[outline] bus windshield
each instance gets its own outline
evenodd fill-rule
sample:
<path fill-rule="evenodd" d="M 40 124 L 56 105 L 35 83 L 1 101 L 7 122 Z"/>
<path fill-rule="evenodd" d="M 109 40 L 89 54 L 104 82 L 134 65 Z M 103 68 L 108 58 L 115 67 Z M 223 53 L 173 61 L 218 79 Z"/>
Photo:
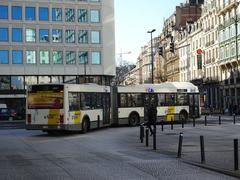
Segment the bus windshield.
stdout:
<path fill-rule="evenodd" d="M 27 102 L 28 104 L 28 109 L 62 109 L 63 107 L 63 99 L 64 95 L 63 90 L 63 85 L 33 85 L 29 87 L 28 94 Z"/>

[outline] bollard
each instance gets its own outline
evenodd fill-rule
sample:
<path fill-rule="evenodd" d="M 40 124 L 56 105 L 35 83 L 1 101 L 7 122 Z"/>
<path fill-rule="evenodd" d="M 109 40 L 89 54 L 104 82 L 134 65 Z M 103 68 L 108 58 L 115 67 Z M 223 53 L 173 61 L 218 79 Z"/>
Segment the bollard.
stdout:
<path fill-rule="evenodd" d="M 179 136 L 178 150 L 178 153 L 177 157 L 180 158 L 181 158 L 182 150 L 182 145 L 183 137 L 183 133 L 181 132 Z"/>
<path fill-rule="evenodd" d="M 161 130 L 164 131 L 164 121 L 162 119 L 161 124 Z"/>
<path fill-rule="evenodd" d="M 201 155 L 201 163 L 205 163 L 205 156 L 204 143 L 204 137 L 202 136 L 200 136 L 200 141 Z"/>
<path fill-rule="evenodd" d="M 171 118 L 171 130 L 173 130 L 173 118 Z"/>
<path fill-rule="evenodd" d="M 205 114 L 205 126 L 207 126 L 207 116 Z"/>
<path fill-rule="evenodd" d="M 195 127 L 195 116 L 193 116 L 193 127 Z"/>
<path fill-rule="evenodd" d="M 100 127 L 100 116 L 98 114 L 97 119 L 97 125 L 99 129 Z"/>
<path fill-rule="evenodd" d="M 184 128 L 184 118 L 182 116 L 182 121 L 181 119 L 182 124 L 182 128 Z"/>
<path fill-rule="evenodd" d="M 236 124 L 236 117 L 234 113 L 233 116 L 233 123 Z"/>
<path fill-rule="evenodd" d="M 154 125 L 153 132 L 153 150 L 156 150 L 156 125 Z"/>
<path fill-rule="evenodd" d="M 149 145 L 149 130 L 150 129 L 146 128 L 146 147 L 150 146 Z"/>
<path fill-rule="evenodd" d="M 238 161 L 238 139 L 234 139 L 234 170 L 239 170 Z"/>
<path fill-rule="evenodd" d="M 221 116 L 219 116 L 219 125 L 221 125 Z"/>
<path fill-rule="evenodd" d="M 140 127 L 140 137 L 141 143 L 143 143 L 144 135 L 144 126 L 142 124 Z"/>

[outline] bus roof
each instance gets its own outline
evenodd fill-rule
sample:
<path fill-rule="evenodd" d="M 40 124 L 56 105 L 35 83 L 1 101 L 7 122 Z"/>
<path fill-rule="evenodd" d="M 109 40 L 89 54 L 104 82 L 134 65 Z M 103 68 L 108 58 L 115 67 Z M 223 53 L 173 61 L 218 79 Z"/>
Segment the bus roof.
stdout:
<path fill-rule="evenodd" d="M 119 86 L 118 88 L 118 92 L 129 92 L 146 93 L 178 93 L 184 92 L 187 93 L 197 93 L 199 92 L 198 87 L 189 82 L 164 82 L 166 83 L 156 84 L 142 84 L 130 86 Z"/>

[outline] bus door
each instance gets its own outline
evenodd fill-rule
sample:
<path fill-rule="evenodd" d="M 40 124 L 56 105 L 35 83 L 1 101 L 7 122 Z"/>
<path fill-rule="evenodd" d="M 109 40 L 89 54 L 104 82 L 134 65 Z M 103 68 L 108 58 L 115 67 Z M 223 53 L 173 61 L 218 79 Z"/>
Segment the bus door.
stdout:
<path fill-rule="evenodd" d="M 148 121 L 148 116 L 147 118 L 148 114 L 148 109 L 150 105 L 152 100 L 154 100 L 155 105 L 158 105 L 156 104 L 157 102 L 157 95 L 158 94 L 148 93 L 144 95 L 144 120 L 145 122 Z"/>
<path fill-rule="evenodd" d="M 189 116 L 191 117 L 196 116 L 194 117 L 198 117 L 200 116 L 199 111 L 200 113 L 199 106 L 199 94 L 189 94 Z"/>
<path fill-rule="evenodd" d="M 110 124 L 110 94 L 103 94 L 103 98 L 102 96 L 103 100 L 103 122 L 104 126 L 106 124 Z"/>

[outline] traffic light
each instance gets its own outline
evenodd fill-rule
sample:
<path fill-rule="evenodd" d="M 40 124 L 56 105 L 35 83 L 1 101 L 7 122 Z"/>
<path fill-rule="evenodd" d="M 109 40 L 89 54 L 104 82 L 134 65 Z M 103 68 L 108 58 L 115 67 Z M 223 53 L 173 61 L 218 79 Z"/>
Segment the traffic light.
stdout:
<path fill-rule="evenodd" d="M 170 44 L 170 52 L 174 53 L 175 49 L 174 47 L 174 43 L 172 41 Z"/>
<path fill-rule="evenodd" d="M 198 54 L 197 57 L 197 65 L 198 69 L 202 69 L 202 54 Z"/>
<path fill-rule="evenodd" d="M 162 56 L 163 56 L 163 47 L 159 47 L 159 55 Z"/>

